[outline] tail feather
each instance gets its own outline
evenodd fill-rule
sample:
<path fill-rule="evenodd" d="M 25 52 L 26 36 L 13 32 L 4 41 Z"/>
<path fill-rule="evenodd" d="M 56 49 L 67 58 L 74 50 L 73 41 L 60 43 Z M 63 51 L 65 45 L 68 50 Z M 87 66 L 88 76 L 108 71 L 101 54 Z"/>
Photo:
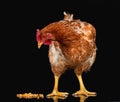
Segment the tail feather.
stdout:
<path fill-rule="evenodd" d="M 63 12 L 64 16 L 64 20 L 71 21 L 73 20 L 73 14 L 66 13 L 65 11 Z"/>

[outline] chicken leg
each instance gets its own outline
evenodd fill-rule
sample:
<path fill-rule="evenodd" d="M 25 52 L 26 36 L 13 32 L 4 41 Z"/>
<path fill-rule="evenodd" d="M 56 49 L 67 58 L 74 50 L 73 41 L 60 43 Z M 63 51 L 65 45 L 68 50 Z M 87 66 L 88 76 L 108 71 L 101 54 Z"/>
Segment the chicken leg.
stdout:
<path fill-rule="evenodd" d="M 59 77 L 61 76 L 54 76 L 55 82 L 54 87 L 52 93 L 48 94 L 47 97 L 52 97 L 56 96 L 63 97 L 67 97 L 68 95 L 68 93 L 66 92 L 59 92 L 58 89 L 58 85 Z"/>
<path fill-rule="evenodd" d="M 83 83 L 82 76 L 83 75 L 76 75 L 78 79 L 80 86 L 80 90 L 73 94 L 73 96 L 85 95 L 86 96 L 96 96 L 96 93 L 95 92 L 91 92 L 87 91 Z"/>

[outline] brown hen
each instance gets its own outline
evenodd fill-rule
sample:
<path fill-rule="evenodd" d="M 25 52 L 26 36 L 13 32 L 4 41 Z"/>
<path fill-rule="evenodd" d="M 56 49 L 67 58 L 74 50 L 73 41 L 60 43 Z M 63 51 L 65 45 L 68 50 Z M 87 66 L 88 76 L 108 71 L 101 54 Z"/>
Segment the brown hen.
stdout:
<path fill-rule="evenodd" d="M 96 31 L 94 27 L 94 26 L 87 22 L 82 21 L 78 19 L 73 19 L 73 14 L 65 13 L 64 11 L 64 19 L 57 22 L 54 22 L 48 25 L 42 29 L 41 30 L 37 29 L 37 32 L 36 37 L 38 44 L 38 48 L 40 48 L 42 44 L 47 45 L 49 45 L 49 58 L 51 66 L 51 69 L 54 75 L 55 81 L 54 87 L 52 93 L 47 95 L 48 97 L 53 96 L 60 96 L 67 97 L 69 93 L 65 92 L 59 92 L 58 89 L 58 82 L 61 75 L 69 68 L 73 69 L 78 79 L 80 86 L 80 90 L 73 94 L 74 95 L 84 95 L 88 96 L 92 95 L 96 95 L 96 93 L 87 91 L 83 83 L 82 78 L 82 73 L 85 71 L 91 70 L 90 69 L 94 62 L 96 57 L 96 42 L 95 44 L 96 36 Z"/>

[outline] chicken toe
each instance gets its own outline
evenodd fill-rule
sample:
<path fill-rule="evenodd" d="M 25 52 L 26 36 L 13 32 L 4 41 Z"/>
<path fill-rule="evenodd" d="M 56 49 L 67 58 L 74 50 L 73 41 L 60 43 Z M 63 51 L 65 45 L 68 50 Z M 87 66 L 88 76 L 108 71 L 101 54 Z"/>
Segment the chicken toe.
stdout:
<path fill-rule="evenodd" d="M 50 97 L 58 96 L 59 97 L 67 97 L 69 93 L 65 92 L 60 92 L 56 91 L 58 92 L 53 92 L 47 95 L 48 99 Z"/>
<path fill-rule="evenodd" d="M 96 96 L 96 92 L 90 92 L 86 90 L 80 90 L 78 91 L 73 94 L 72 95 L 76 97 L 80 95 L 89 96 Z"/>

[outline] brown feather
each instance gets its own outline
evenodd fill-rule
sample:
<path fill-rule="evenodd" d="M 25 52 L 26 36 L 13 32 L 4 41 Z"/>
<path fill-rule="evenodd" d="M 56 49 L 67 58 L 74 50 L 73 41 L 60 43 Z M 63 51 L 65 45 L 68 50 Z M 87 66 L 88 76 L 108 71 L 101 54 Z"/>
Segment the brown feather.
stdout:
<path fill-rule="evenodd" d="M 67 68 L 71 68 L 75 70 L 75 73 L 80 74 L 84 71 L 86 71 L 90 69 L 95 60 L 96 54 L 96 46 L 95 42 L 96 36 L 96 31 L 94 27 L 94 26 L 89 23 L 78 20 L 73 20 L 72 17 L 70 17 L 74 15 L 69 16 L 71 15 L 69 13 L 68 18 L 66 14 L 64 18 L 64 19 L 57 22 L 52 23 L 48 25 L 44 28 L 41 30 L 41 34 L 51 33 L 53 36 L 53 40 L 51 46 L 50 44 L 49 53 L 49 57 L 53 73 L 56 75 L 61 75 Z"/>

